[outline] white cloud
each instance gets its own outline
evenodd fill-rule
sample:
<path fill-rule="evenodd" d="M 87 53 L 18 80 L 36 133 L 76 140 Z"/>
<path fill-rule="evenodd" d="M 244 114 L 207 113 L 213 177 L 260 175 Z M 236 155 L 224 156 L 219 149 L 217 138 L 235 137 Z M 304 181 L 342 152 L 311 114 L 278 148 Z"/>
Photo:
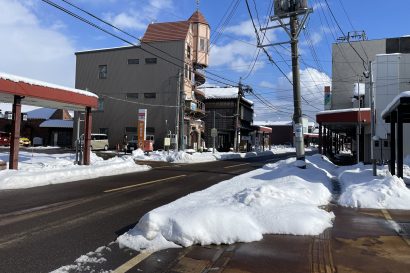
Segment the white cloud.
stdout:
<path fill-rule="evenodd" d="M 267 81 L 264 81 L 260 82 L 259 86 L 265 88 L 271 88 L 271 89 L 275 87 L 276 86 L 272 83 Z"/>
<path fill-rule="evenodd" d="M 39 19 L 33 11 L 34 5 L 30 1 L 8 0 L 0 0 L 0 9 L 4 11 L 0 17 L 0 37 L 3 37 L 0 47 L 0 71 L 59 84 L 72 87 L 74 84 L 75 64 L 74 47 L 72 42 L 66 37 L 55 30 L 57 26 L 61 27 L 60 21 L 49 27 L 42 26 Z"/>
<path fill-rule="evenodd" d="M 130 8 L 126 11 L 121 12 L 117 14 L 111 13 L 107 13 L 104 15 L 105 19 L 115 26 L 122 29 L 141 30 L 145 30 L 148 24 L 156 20 L 163 10 L 169 9 L 173 9 L 173 4 L 172 0 L 151 0 L 144 6 L 138 6 L 138 8 Z"/>
<path fill-rule="evenodd" d="M 115 15 L 111 14 L 106 14 L 105 16 L 106 20 L 110 22 L 113 25 L 121 29 L 125 29 L 142 30 L 146 28 L 146 24 L 141 21 L 140 21 L 139 17 L 134 14 L 132 14 L 127 12 L 123 12 Z"/>
<path fill-rule="evenodd" d="M 323 110 L 324 86 L 331 86 L 331 79 L 328 75 L 313 68 L 307 68 L 300 71 L 301 89 L 301 95 L 306 99 L 302 101 L 302 113 L 306 114 L 314 118 L 316 112 Z M 266 82 L 261 82 L 259 86 L 271 89 L 273 89 L 272 93 L 274 93 L 275 89 L 278 91 L 276 99 L 269 101 L 280 111 L 274 112 L 276 111 L 266 108 L 260 108 L 255 111 L 256 112 L 257 120 L 274 119 L 280 116 L 288 118 L 292 116 L 293 110 L 293 97 L 292 86 L 285 77 L 280 77 L 275 84 L 273 84 Z M 289 79 L 292 79 L 292 74 L 291 72 L 287 74 Z"/>

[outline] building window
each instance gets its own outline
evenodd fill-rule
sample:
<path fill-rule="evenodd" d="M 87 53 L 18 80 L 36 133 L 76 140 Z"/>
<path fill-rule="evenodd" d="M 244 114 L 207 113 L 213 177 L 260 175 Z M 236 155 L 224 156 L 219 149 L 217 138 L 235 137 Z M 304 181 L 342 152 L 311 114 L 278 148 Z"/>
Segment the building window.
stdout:
<path fill-rule="evenodd" d="M 204 38 L 200 38 L 199 43 L 199 50 L 205 52 L 207 52 L 207 40 Z"/>
<path fill-rule="evenodd" d="M 152 99 L 156 98 L 156 93 L 144 93 L 144 98 Z"/>
<path fill-rule="evenodd" d="M 99 132 L 100 134 L 104 134 L 108 135 L 108 128 L 99 128 Z"/>
<path fill-rule="evenodd" d="M 107 79 L 107 65 L 99 65 L 99 79 Z"/>
<path fill-rule="evenodd" d="M 157 58 L 145 58 L 145 63 L 148 64 L 156 64 L 157 62 Z"/>
<path fill-rule="evenodd" d="M 384 142 L 384 147 L 387 148 L 389 147 L 389 141 L 388 140 L 384 140 L 383 144 Z"/>
<path fill-rule="evenodd" d="M 135 100 L 137 100 L 139 95 L 137 94 L 139 93 L 126 93 L 126 99 Z"/>
<path fill-rule="evenodd" d="M 376 146 L 374 147 L 379 147 L 379 141 L 375 141 L 374 145 Z"/>
<path fill-rule="evenodd" d="M 189 65 L 185 64 L 184 75 L 185 78 L 188 78 L 189 70 L 188 66 Z"/>
<path fill-rule="evenodd" d="M 102 111 L 100 112 L 104 111 L 104 98 L 98 98 L 98 102 L 97 111 Z"/>
<path fill-rule="evenodd" d="M 130 65 L 135 64 L 139 64 L 139 59 L 128 59 L 128 64 Z"/>
<path fill-rule="evenodd" d="M 191 48 L 188 44 L 187 46 L 187 56 L 190 60 L 191 56 Z"/>

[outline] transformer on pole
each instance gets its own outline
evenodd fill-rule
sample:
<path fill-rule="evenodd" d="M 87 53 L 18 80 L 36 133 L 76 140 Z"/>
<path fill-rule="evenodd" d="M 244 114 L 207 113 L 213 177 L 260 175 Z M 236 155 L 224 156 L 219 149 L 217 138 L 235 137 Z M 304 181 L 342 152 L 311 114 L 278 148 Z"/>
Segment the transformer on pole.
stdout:
<path fill-rule="evenodd" d="M 294 132 L 296 152 L 296 157 L 298 161 L 298 166 L 306 169 L 303 133 L 301 100 L 300 83 L 300 76 L 298 54 L 298 37 L 310 13 L 312 13 L 313 9 L 307 7 L 307 0 L 275 0 L 275 5 L 274 16 L 270 16 L 270 20 L 278 23 L 277 25 L 261 29 L 261 31 L 281 27 L 284 29 L 290 38 L 290 41 L 281 42 L 264 45 L 257 45 L 260 47 L 265 47 L 291 43 L 292 59 L 293 87 L 294 111 L 293 119 L 294 127 Z M 288 23 L 286 19 L 290 19 Z"/>

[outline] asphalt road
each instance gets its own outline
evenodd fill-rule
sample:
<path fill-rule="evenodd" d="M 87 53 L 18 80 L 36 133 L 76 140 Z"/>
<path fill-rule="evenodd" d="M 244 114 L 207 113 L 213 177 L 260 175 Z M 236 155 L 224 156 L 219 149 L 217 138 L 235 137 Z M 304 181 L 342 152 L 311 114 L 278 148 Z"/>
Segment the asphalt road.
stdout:
<path fill-rule="evenodd" d="M 272 156 L 186 165 L 181 164 L 153 163 L 153 170 L 144 172 L 115 176 L 22 190 L 0 191 L 0 272 L 49 272 L 62 266 L 72 264 L 78 257 L 91 251 L 95 251 L 98 247 L 110 245 L 110 258 L 104 265 L 105 271 L 114 269 L 129 259 L 130 255 L 136 255 L 131 251 L 118 249 L 112 243 L 120 235 L 135 225 L 139 218 L 149 211 L 155 208 L 195 191 L 201 190 L 219 182 L 252 170 L 261 166 L 267 162 L 278 160 L 288 155 Z"/>
<path fill-rule="evenodd" d="M 268 162 L 274 162 L 290 155 L 273 156 L 187 165 L 162 163 L 151 163 L 153 170 L 140 173 L 129 174 L 30 189 L 0 192 L 0 272 L 48 272 L 66 265 L 66 272 L 113 272 L 180 273 L 194 272 L 209 273 L 240 273 L 311 272 L 315 273 L 346 272 L 410 272 L 410 211 L 372 210 L 342 208 L 333 203 L 325 208 L 334 212 L 336 216 L 334 226 L 317 236 L 265 235 L 262 241 L 229 245 L 194 246 L 187 248 L 163 250 L 146 256 L 128 249 L 120 249 L 115 241 L 118 236 L 134 226 L 146 212 L 192 192 L 200 190 L 237 175 L 260 167 Z M 97 254 L 88 254 L 89 261 L 75 262 L 80 256 L 98 249 L 102 250 Z M 336 197 L 338 188 L 336 183 L 333 191 Z"/>

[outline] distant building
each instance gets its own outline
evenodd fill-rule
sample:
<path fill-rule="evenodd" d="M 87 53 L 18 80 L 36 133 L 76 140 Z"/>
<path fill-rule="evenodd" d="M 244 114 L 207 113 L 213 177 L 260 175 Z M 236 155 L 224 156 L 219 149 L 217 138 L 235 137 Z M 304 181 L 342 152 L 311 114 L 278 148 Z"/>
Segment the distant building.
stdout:
<path fill-rule="evenodd" d="M 379 140 L 375 142 L 375 153 L 376 159 L 388 159 L 388 155 L 390 139 L 389 130 L 381 119 L 380 114 L 397 93 L 409 90 L 410 65 L 408 55 L 410 51 L 410 37 L 400 37 L 375 40 L 357 41 L 338 43 L 333 44 L 332 53 L 332 85 L 330 110 L 317 113 L 317 117 L 322 137 L 323 153 L 332 154 L 339 151 L 341 147 L 340 143 L 349 142 L 354 155 L 361 161 L 370 163 L 371 155 L 371 137 L 370 88 L 368 60 L 373 62 L 372 73 L 375 99 L 376 127 L 376 136 Z M 405 154 L 410 154 L 410 142 L 404 144 Z M 363 61 L 357 54 L 361 54 Z"/>
<path fill-rule="evenodd" d="M 122 143 L 126 134 L 128 141 L 137 137 L 138 109 L 147 109 L 146 133 L 148 138 L 154 140 L 154 149 L 162 148 L 164 138 L 170 133 L 174 135 L 178 133 L 178 129 L 182 124 L 184 131 L 183 133 L 187 149 L 201 146 L 201 135 L 205 132 L 202 119 L 205 115 L 204 93 L 196 88 L 206 82 L 203 69 L 208 67 L 210 30 L 209 25 L 205 18 L 200 12 L 196 10 L 189 19 L 185 21 L 149 24 L 139 46 L 129 46 L 106 49 L 100 49 L 76 53 L 76 87 L 86 89 L 96 93 L 100 98 L 100 110 L 93 112 L 92 133 L 107 133 L 111 145 Z M 179 109 L 183 109 L 183 116 L 179 115 Z M 178 124 L 178 119 L 184 122 Z"/>
<path fill-rule="evenodd" d="M 234 148 L 234 144 L 236 124 L 236 116 L 238 101 L 238 93 L 239 89 L 236 87 L 221 88 L 217 87 L 206 87 L 201 89 L 205 94 L 205 102 L 207 109 L 207 114 L 204 118 L 205 124 L 205 141 L 207 147 L 213 147 L 213 139 L 211 135 L 211 128 L 217 128 L 217 135 L 215 139 L 215 147 L 220 151 L 228 151 Z M 251 150 L 251 133 L 255 129 L 252 127 L 253 119 L 253 102 L 243 97 L 239 100 L 239 128 L 240 132 L 238 141 L 242 150 Z"/>
<path fill-rule="evenodd" d="M 22 121 L 21 128 L 21 137 L 28 137 L 33 145 L 42 146 L 50 146 L 71 147 L 71 143 L 73 132 L 73 120 L 70 114 L 67 110 L 60 109 L 40 108 L 25 113 L 27 119 Z M 11 120 L 7 119 L 7 114 L 2 118 L 0 120 L 0 131 L 11 132 Z"/>

